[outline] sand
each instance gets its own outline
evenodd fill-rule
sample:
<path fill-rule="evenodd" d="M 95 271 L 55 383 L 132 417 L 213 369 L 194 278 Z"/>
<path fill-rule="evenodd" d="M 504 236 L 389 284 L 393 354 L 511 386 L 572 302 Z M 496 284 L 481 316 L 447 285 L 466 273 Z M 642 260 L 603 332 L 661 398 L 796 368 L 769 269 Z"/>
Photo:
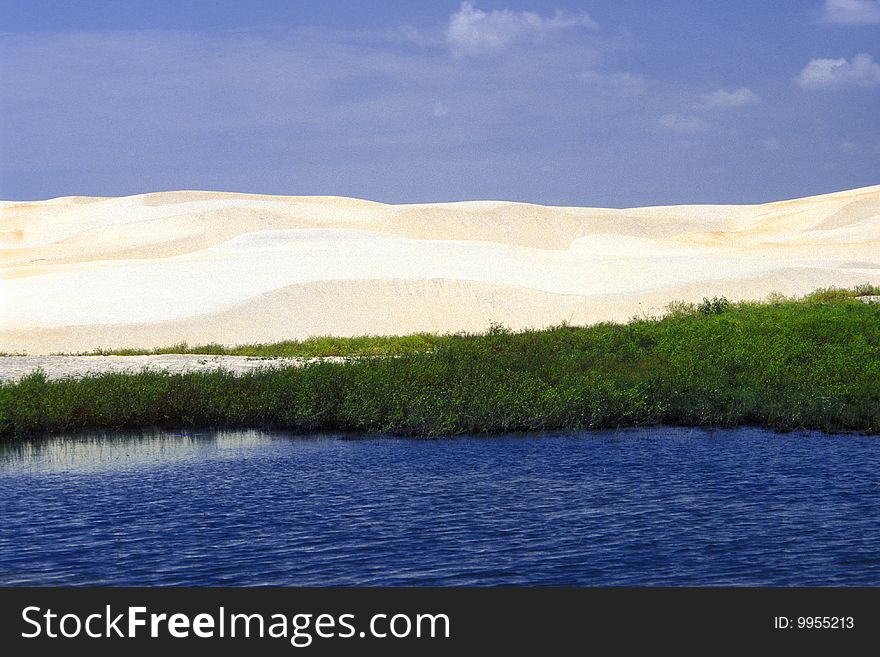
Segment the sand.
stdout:
<path fill-rule="evenodd" d="M 482 330 L 495 321 L 516 328 L 627 319 L 635 315 L 659 313 L 670 300 L 694 301 L 721 294 L 732 300 L 807 293 L 817 287 L 880 283 L 880 185 L 822 196 L 750 206 L 679 206 L 627 209 L 589 209 L 497 202 L 391 205 L 338 197 L 287 197 L 193 191 L 155 193 L 121 198 L 66 197 L 39 202 L 3 202 L 0 207 L 0 351 L 31 354 L 216 342 L 228 345 L 324 335 L 402 334 L 419 331 L 448 332 Z"/>

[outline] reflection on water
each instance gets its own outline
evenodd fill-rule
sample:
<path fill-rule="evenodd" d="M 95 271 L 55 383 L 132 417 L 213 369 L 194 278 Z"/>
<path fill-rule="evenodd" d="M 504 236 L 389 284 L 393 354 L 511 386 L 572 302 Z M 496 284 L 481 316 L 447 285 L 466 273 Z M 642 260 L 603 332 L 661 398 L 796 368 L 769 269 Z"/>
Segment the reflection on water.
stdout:
<path fill-rule="evenodd" d="M 101 434 L 50 438 L 0 445 L 0 584 L 211 585 L 436 585 L 559 584 L 563 585 L 880 584 L 880 438 L 809 433 L 776 434 L 756 429 L 716 430 L 651 428 L 635 430 L 537 436 L 477 437 L 430 441 L 371 436 L 350 440 L 330 435 L 300 437 L 253 431 L 190 433 Z"/>
<path fill-rule="evenodd" d="M 195 433 L 154 431 L 138 433 L 101 432 L 78 435 L 0 443 L 0 472 L 91 472 L 124 468 L 148 467 L 195 459 L 239 458 L 245 452 L 272 440 L 271 435 L 260 431 L 210 432 Z"/>

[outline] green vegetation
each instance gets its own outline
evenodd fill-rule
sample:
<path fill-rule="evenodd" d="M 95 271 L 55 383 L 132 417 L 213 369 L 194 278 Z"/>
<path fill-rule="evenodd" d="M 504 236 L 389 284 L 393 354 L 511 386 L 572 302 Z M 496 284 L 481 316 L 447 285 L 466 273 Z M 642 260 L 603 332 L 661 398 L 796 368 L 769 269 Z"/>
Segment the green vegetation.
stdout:
<path fill-rule="evenodd" d="M 854 294 L 859 297 L 868 296 L 880 296 L 880 286 L 869 284 L 862 284 L 854 287 Z"/>
<path fill-rule="evenodd" d="M 349 430 L 432 436 L 462 433 L 615 427 L 649 424 L 712 425 L 759 425 L 779 429 L 807 428 L 880 432 L 880 305 L 858 301 L 856 291 L 830 289 L 796 300 L 778 297 L 763 303 L 731 303 L 723 298 L 670 306 L 666 317 L 584 327 L 561 326 L 541 331 L 511 332 L 497 325 L 480 335 L 420 336 L 295 342 L 223 350 L 254 355 L 368 355 L 341 363 L 315 362 L 303 367 L 261 371 L 239 376 L 221 372 L 174 375 L 151 372 L 128 375 L 111 374 L 49 382 L 39 372 L 19 382 L 0 385 L 0 437 L 90 429 L 132 429 L 156 426 L 191 428 L 224 427 L 265 427 L 296 431 Z"/>
<path fill-rule="evenodd" d="M 125 355 L 184 354 L 229 355 L 266 358 L 285 357 L 313 358 L 324 357 L 400 356 L 404 354 L 434 351 L 445 342 L 449 340 L 450 336 L 420 333 L 403 336 L 363 336 L 350 338 L 334 337 L 315 337 L 300 341 L 292 340 L 269 344 L 248 344 L 230 347 L 217 344 L 193 346 L 183 343 L 159 349 L 124 349 L 108 350 L 100 349 L 75 355 Z"/>
<path fill-rule="evenodd" d="M 705 315 L 721 314 L 729 310 L 731 304 L 726 298 L 722 297 L 721 298 L 715 297 L 711 299 L 704 298 L 702 302 L 697 305 L 697 311 Z"/>

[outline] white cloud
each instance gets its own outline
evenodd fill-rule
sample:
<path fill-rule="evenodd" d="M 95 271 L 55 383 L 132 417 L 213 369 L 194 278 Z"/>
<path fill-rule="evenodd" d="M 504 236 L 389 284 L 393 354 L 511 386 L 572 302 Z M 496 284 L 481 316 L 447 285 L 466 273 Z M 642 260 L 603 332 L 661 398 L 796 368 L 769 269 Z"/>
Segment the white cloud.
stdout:
<path fill-rule="evenodd" d="M 627 72 L 604 73 L 596 71 L 584 71 L 578 74 L 577 78 L 599 92 L 613 96 L 630 97 L 641 95 L 645 91 L 646 83 L 642 76 Z"/>
<path fill-rule="evenodd" d="M 700 101 L 693 107 L 703 110 L 731 108 L 758 104 L 761 100 L 756 94 L 746 87 L 742 87 L 733 91 L 727 91 L 723 89 L 719 89 L 712 93 L 702 95 Z"/>
<path fill-rule="evenodd" d="M 823 9 L 822 18 L 824 22 L 844 24 L 875 24 L 880 23 L 880 0 L 826 0 Z"/>
<path fill-rule="evenodd" d="M 858 152 L 859 148 L 857 144 L 851 141 L 845 141 L 840 144 L 840 152 L 847 154 L 854 154 Z"/>
<path fill-rule="evenodd" d="M 664 128 L 671 131 L 686 134 L 694 134 L 702 132 L 707 128 L 706 124 L 702 119 L 695 117 L 683 116 L 676 113 L 669 113 L 661 116 L 658 122 Z"/>
<path fill-rule="evenodd" d="M 586 13 L 570 14 L 557 10 L 553 16 L 545 17 L 533 12 L 503 9 L 486 12 L 476 8 L 472 2 L 463 2 L 457 12 L 451 15 L 446 33 L 447 43 L 454 56 L 474 56 L 503 50 L 515 42 L 526 40 L 539 41 L 548 34 L 578 27 L 592 29 L 598 28 L 597 23 Z"/>
<path fill-rule="evenodd" d="M 870 87 L 880 85 L 880 66 L 870 54 L 856 54 L 850 62 L 846 58 L 828 59 L 812 59 L 795 78 L 796 83 L 804 89 L 816 89 L 847 85 Z"/>
<path fill-rule="evenodd" d="M 442 103 L 438 102 L 434 104 L 433 111 L 433 115 L 438 118 L 446 117 L 449 113 L 449 107 Z"/>
<path fill-rule="evenodd" d="M 774 137 L 765 139 L 762 143 L 762 146 L 765 151 L 770 152 L 776 152 L 780 151 L 782 146 L 780 140 Z"/>

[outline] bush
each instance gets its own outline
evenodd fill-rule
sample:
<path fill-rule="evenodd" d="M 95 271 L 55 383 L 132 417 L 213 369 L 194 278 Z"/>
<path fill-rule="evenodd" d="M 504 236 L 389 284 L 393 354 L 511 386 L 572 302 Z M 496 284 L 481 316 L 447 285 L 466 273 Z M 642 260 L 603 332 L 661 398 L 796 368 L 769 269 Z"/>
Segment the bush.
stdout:
<path fill-rule="evenodd" d="M 724 313 L 730 308 L 731 304 L 725 297 L 715 297 L 711 299 L 704 298 L 700 304 L 697 307 L 698 312 L 704 315 L 715 315 Z"/>

